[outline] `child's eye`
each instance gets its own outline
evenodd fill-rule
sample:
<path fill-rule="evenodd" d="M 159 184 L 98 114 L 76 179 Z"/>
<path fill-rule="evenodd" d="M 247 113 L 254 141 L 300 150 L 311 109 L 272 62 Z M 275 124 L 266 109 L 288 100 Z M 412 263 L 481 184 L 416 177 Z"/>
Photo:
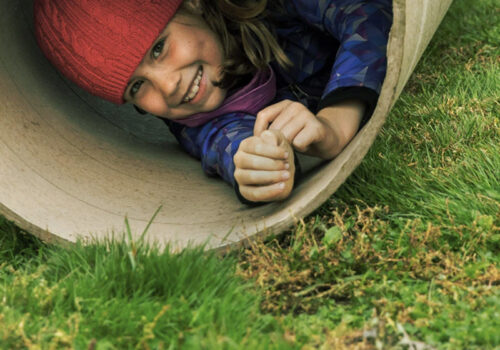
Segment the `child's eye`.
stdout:
<path fill-rule="evenodd" d="M 155 59 L 159 57 L 163 50 L 164 46 L 165 40 L 162 40 L 160 41 L 154 45 L 154 46 L 151 53 L 153 58 Z"/>
<path fill-rule="evenodd" d="M 129 91 L 130 96 L 133 98 L 135 97 L 135 96 L 138 92 L 140 88 L 143 83 L 143 81 L 136 81 L 132 86 Z"/>

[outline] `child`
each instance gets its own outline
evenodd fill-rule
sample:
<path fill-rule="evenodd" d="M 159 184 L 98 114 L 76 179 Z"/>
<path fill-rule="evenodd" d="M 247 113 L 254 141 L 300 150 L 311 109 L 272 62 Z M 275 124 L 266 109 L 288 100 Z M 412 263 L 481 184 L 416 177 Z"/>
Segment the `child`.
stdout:
<path fill-rule="evenodd" d="M 46 56 L 64 75 L 93 94 L 118 104 L 130 102 L 141 112 L 147 112 L 164 119 L 173 134 L 186 151 L 201 160 L 204 171 L 210 175 L 218 175 L 233 185 L 239 198 L 244 202 L 267 202 L 286 198 L 291 192 L 297 171 L 294 150 L 329 160 L 340 153 L 370 116 L 375 106 L 386 71 L 386 44 L 392 20 L 391 0 L 108 0 L 35 0 L 35 29 L 38 42 Z"/>

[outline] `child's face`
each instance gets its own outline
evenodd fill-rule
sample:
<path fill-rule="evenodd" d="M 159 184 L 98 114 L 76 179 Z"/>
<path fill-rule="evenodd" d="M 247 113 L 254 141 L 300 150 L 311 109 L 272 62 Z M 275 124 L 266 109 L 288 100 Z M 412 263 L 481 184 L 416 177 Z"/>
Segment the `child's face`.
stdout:
<path fill-rule="evenodd" d="M 226 95 L 226 91 L 215 86 L 213 82 L 217 82 L 221 79 L 220 69 L 223 59 L 222 47 L 220 41 L 214 32 L 210 30 L 201 16 L 180 11 L 169 23 L 151 47 L 132 76 L 124 94 L 125 100 L 154 115 L 174 120 L 184 118 L 196 113 L 212 111 L 221 105 Z"/>

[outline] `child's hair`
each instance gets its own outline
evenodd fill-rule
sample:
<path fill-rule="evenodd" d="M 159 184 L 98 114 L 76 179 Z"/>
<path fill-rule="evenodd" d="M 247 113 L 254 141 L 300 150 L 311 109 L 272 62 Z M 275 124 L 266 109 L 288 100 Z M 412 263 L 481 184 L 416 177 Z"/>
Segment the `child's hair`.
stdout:
<path fill-rule="evenodd" d="M 290 67 L 292 64 L 278 43 L 274 34 L 266 21 L 269 9 L 276 10 L 281 9 L 281 0 L 273 0 L 269 3 L 265 0 L 202 0 L 201 2 L 204 19 L 212 30 L 219 35 L 223 48 L 225 60 L 222 69 L 223 76 L 218 85 L 222 88 L 228 89 L 239 83 L 241 77 L 254 73 L 258 70 L 266 68 L 269 63 L 274 60 L 284 68 Z M 180 7 L 180 11 L 190 11 L 185 4 Z"/>

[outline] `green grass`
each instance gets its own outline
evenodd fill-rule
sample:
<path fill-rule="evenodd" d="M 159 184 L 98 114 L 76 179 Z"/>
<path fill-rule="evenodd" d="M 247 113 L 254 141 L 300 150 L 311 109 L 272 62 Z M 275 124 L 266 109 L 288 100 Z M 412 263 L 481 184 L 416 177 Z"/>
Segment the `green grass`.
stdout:
<path fill-rule="evenodd" d="M 175 255 L 128 241 L 77 246 L 70 250 L 45 245 L 0 218 L 0 349 L 121 349 L 125 348 L 150 349 L 417 349 L 500 349 L 500 119 L 500 60 L 498 11 L 495 0 L 478 0 L 472 5 L 468 0 L 456 0 L 373 146 L 360 166 L 330 200 L 286 234 L 222 258 L 193 247 Z"/>
<path fill-rule="evenodd" d="M 258 348 L 258 344 L 272 343 L 277 346 L 285 342 L 277 336 L 275 341 L 271 338 L 280 328 L 274 317 L 259 314 L 259 298 L 250 284 L 234 276 L 236 262 L 234 258 L 221 259 L 214 254 L 204 253 L 201 247 L 188 249 L 176 255 L 139 245 L 134 251 L 131 244 L 109 242 L 87 246 L 78 245 L 69 250 L 46 246 L 32 238 L 15 231 L 10 224 L 3 224 L 10 230 L 3 235 L 0 253 L 1 265 L 0 286 L 0 347 L 7 349 L 37 348 L 38 344 L 45 348 L 72 348 L 85 349 L 94 343 L 97 349 L 158 347 L 177 349 L 182 345 L 186 348 L 234 348 L 235 341 L 247 347 Z M 268 339 L 258 340 L 253 334 L 266 334 Z M 134 257 L 134 264 L 129 257 L 130 252 Z"/>

